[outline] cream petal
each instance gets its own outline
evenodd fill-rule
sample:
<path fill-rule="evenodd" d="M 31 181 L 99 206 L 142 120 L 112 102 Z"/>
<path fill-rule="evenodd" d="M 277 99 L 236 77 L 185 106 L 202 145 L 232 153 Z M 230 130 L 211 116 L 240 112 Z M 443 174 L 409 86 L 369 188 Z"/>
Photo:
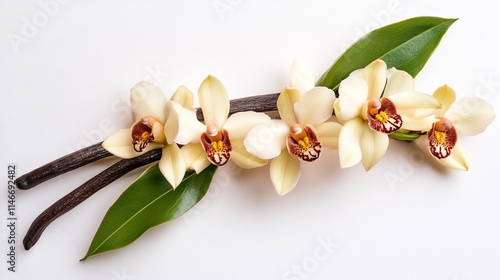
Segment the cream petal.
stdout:
<path fill-rule="evenodd" d="M 230 107 L 228 95 L 226 89 L 219 79 L 213 76 L 209 75 L 202 83 L 199 89 L 198 93 L 198 97 L 202 110 L 206 126 L 214 125 L 221 129 L 228 116 Z"/>
<path fill-rule="evenodd" d="M 169 101 L 165 107 L 165 113 L 166 119 L 164 127 L 164 132 L 165 138 L 167 143 L 170 144 L 174 142 L 179 130 L 179 120 L 180 106 L 178 103 L 172 102 Z"/>
<path fill-rule="evenodd" d="M 272 160 L 270 166 L 270 174 L 271 180 L 278 194 L 282 196 L 286 194 L 292 190 L 296 185 L 299 179 L 300 173 L 300 164 L 299 160 L 295 155 L 291 155 L 286 149 L 282 151 L 280 155 Z"/>
<path fill-rule="evenodd" d="M 452 104 L 454 103 L 456 99 L 456 95 L 454 90 L 450 87 L 446 85 L 440 87 L 434 92 L 433 96 L 442 104 L 442 108 L 436 112 L 436 117 L 443 117 L 446 113 L 451 105 Z"/>
<path fill-rule="evenodd" d="M 368 87 L 365 81 L 362 79 L 354 77 L 350 77 L 341 81 L 339 88 L 339 92 L 338 105 L 340 110 L 335 114 L 346 121 L 354 118 L 360 115 L 360 111 L 362 106 L 367 101 L 368 93 Z"/>
<path fill-rule="evenodd" d="M 404 71 L 398 70 L 393 67 L 387 71 L 387 84 L 384 91 L 384 97 L 388 97 L 401 92 L 410 91 L 414 91 L 415 86 L 414 85 L 414 81 L 413 77 Z"/>
<path fill-rule="evenodd" d="M 164 144 L 166 139 L 165 136 L 164 130 L 164 126 L 162 123 L 156 122 L 153 125 L 152 130 L 152 134 L 154 138 L 153 142 Z"/>
<path fill-rule="evenodd" d="M 439 159 L 434 157 L 433 158 L 441 164 L 447 167 L 455 169 L 467 171 L 468 169 L 468 165 L 466 160 L 464 151 L 461 144 L 457 141 L 454 148 L 451 150 L 451 154 L 447 157 L 443 159 Z"/>
<path fill-rule="evenodd" d="M 338 122 L 342 125 L 346 122 L 342 117 L 341 119 L 340 112 L 339 99 L 336 99 L 333 106 L 334 108 L 335 116 Z"/>
<path fill-rule="evenodd" d="M 423 132 L 427 131 L 431 129 L 433 123 L 437 121 L 437 119 L 432 115 L 430 116 L 421 118 L 419 117 L 414 117 L 402 116 L 403 123 L 401 127 L 401 129 L 409 130 L 414 131 L 419 131 Z"/>
<path fill-rule="evenodd" d="M 289 126 L 298 122 L 297 121 L 295 114 L 294 108 L 294 104 L 300 100 L 301 96 L 300 92 L 296 89 L 289 88 L 285 88 L 280 94 L 277 101 L 277 106 L 281 119 Z"/>
<path fill-rule="evenodd" d="M 172 186 L 174 190 L 182 181 L 186 170 L 186 166 L 183 153 L 176 143 L 164 146 L 162 152 L 162 156 L 159 162 L 159 169 L 163 175 Z"/>
<path fill-rule="evenodd" d="M 362 162 L 364 167 L 366 171 L 369 171 L 382 157 L 385 153 L 388 147 L 389 143 L 389 139 L 388 135 L 371 129 L 366 125 L 360 140 L 360 145 L 362 156 Z"/>
<path fill-rule="evenodd" d="M 246 112 L 239 112 L 232 115 L 228 118 L 223 127 L 225 129 L 228 131 L 231 141 L 236 140 L 244 140 L 249 130 L 255 126 L 262 123 L 266 124 L 272 121 L 270 117 L 263 113 L 258 113 L 251 111 Z"/>
<path fill-rule="evenodd" d="M 132 111 L 133 111 L 135 120 L 138 120 L 146 116 L 150 116 L 154 117 L 164 124 L 165 121 L 164 110 L 167 100 L 164 94 L 160 88 L 153 84 L 146 81 L 141 81 L 131 89 L 131 94 L 130 98 Z"/>
<path fill-rule="evenodd" d="M 476 135 L 483 132 L 495 118 L 495 112 L 493 107 L 487 102 L 482 99 L 475 97 L 467 97 L 459 100 L 451 105 L 445 117 L 451 121 L 459 134 L 468 135 Z"/>
<path fill-rule="evenodd" d="M 150 150 L 157 149 L 163 147 L 163 144 L 152 142 L 141 152 L 136 152 L 134 149 L 132 144 L 131 131 L 130 129 L 123 129 L 115 132 L 105 139 L 102 145 L 105 149 L 114 155 L 118 157 L 126 159 L 135 157 L 143 154 Z"/>
<path fill-rule="evenodd" d="M 338 145 L 340 132 L 343 126 L 338 123 L 332 122 L 326 122 L 321 124 L 315 128 L 320 142 L 321 142 L 323 147 L 330 149 L 338 149 Z"/>
<path fill-rule="evenodd" d="M 231 159 L 240 167 L 245 169 L 249 169 L 259 167 L 265 165 L 268 161 L 255 156 L 249 153 L 244 146 L 243 141 L 239 140 L 234 140 L 236 141 L 231 141 L 232 148 L 231 155 Z"/>
<path fill-rule="evenodd" d="M 344 168 L 350 167 L 360 162 L 362 158 L 362 155 L 360 145 L 360 139 L 363 132 L 365 128 L 366 124 L 363 120 L 359 118 L 355 118 L 346 122 L 343 126 L 339 135 L 339 141 L 338 145 L 340 162 L 341 167 Z"/>
<path fill-rule="evenodd" d="M 335 93 L 331 90 L 325 87 L 316 87 L 308 91 L 303 94 L 301 100 L 294 104 L 294 109 L 295 113 L 298 123 L 305 125 L 309 124 L 315 127 L 329 119 L 332 115 L 333 109 L 333 104 L 335 100 Z"/>
<path fill-rule="evenodd" d="M 386 84 L 387 76 L 387 68 L 386 63 L 382 60 L 378 59 L 366 66 L 363 71 L 363 77 L 368 87 L 368 99 L 376 98 L 377 99 L 381 98 L 384 88 Z"/>
<path fill-rule="evenodd" d="M 192 92 L 184 86 L 179 86 L 171 98 L 171 100 L 176 102 L 180 105 L 187 109 L 193 109 L 194 97 Z"/>
<path fill-rule="evenodd" d="M 424 93 L 416 92 L 403 92 L 387 97 L 395 104 L 397 112 L 402 116 L 417 117 L 426 117 L 435 114 L 437 110 L 441 108 L 441 103 L 434 97 Z"/>
<path fill-rule="evenodd" d="M 248 152 L 262 159 L 269 159 L 277 157 L 286 146 L 286 140 L 289 133 L 289 126 L 280 120 L 272 120 L 267 124 L 259 124 L 252 128 L 248 133 L 244 141 L 244 144 Z"/>
<path fill-rule="evenodd" d="M 178 131 L 177 136 L 174 141 L 180 144 L 183 145 L 190 143 L 199 143 L 200 141 L 201 134 L 205 132 L 206 128 L 203 124 L 199 122 L 194 111 L 189 110 L 181 107 L 180 112 L 178 116 L 179 121 L 178 124 Z"/>
<path fill-rule="evenodd" d="M 313 79 L 300 61 L 296 58 L 295 58 L 292 64 L 292 66 L 290 72 L 290 83 L 291 87 L 296 88 L 300 93 L 304 93 L 309 90 L 315 87 L 315 83 Z"/>
<path fill-rule="evenodd" d="M 190 144 L 184 145 L 181 149 L 184 157 L 186 169 L 193 170 L 198 174 L 211 164 L 210 163 L 204 150 L 200 143 L 192 143 Z"/>

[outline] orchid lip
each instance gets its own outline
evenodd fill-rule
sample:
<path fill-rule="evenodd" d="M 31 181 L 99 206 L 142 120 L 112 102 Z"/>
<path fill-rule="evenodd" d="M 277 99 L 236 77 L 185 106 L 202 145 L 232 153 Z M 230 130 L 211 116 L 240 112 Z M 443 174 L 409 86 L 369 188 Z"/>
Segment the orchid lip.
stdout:
<path fill-rule="evenodd" d="M 441 116 L 438 121 L 433 124 L 431 129 L 428 131 L 427 135 L 429 143 L 429 150 L 433 156 L 439 159 L 443 159 L 449 156 L 452 150 L 455 146 L 457 141 L 457 134 L 455 128 L 450 120 Z"/>
<path fill-rule="evenodd" d="M 299 124 L 293 124 L 290 128 L 290 133 L 287 139 L 287 148 L 290 154 L 298 156 L 300 160 L 311 162 L 319 158 L 321 151 L 322 144 L 318 139 L 317 134 L 315 130 L 312 126 L 308 125 L 304 126 Z"/>
<path fill-rule="evenodd" d="M 224 129 L 220 130 L 209 125 L 206 132 L 201 135 L 200 139 L 202 146 L 205 151 L 210 162 L 218 166 L 223 166 L 229 161 L 230 157 L 230 152 L 232 151 L 232 147 L 231 142 L 229 138 L 228 132 Z"/>
<path fill-rule="evenodd" d="M 142 152 L 149 144 L 149 143 L 153 142 L 155 138 L 153 134 L 153 126 L 155 122 L 159 122 L 159 120 L 151 116 L 146 116 L 137 121 L 132 127 L 131 130 L 132 143 L 133 147 L 136 152 Z"/>

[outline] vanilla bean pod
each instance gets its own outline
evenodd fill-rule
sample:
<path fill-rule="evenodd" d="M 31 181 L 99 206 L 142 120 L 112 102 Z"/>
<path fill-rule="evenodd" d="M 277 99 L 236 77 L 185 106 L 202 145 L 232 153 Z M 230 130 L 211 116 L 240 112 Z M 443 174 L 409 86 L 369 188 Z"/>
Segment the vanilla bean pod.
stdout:
<path fill-rule="evenodd" d="M 129 172 L 144 165 L 160 160 L 162 149 L 156 149 L 134 158 L 121 160 L 97 175 L 56 202 L 43 212 L 34 220 L 27 233 L 23 241 L 24 247 L 27 250 L 34 246 L 47 226 L 54 220 L 72 209 L 104 187 Z"/>
<path fill-rule="evenodd" d="M 16 179 L 15 182 L 16 186 L 20 189 L 25 190 L 29 189 L 45 181 L 72 170 L 106 157 L 112 156 L 113 155 L 102 147 L 102 142 L 100 142 L 67 155 L 40 167 Z"/>

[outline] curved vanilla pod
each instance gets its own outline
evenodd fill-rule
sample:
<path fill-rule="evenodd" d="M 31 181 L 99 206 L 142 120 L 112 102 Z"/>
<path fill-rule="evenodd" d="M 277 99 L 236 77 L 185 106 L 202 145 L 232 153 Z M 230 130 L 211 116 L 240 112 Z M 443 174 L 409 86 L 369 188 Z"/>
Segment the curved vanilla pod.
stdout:
<path fill-rule="evenodd" d="M 44 165 L 32 171 L 21 176 L 15 180 L 15 183 L 18 188 L 22 190 L 27 190 L 43 182 L 62 174 L 98 160 L 104 158 L 112 156 L 113 155 L 102 147 L 102 142 L 100 142 L 67 155 Z"/>
<path fill-rule="evenodd" d="M 70 193 L 59 200 L 52 205 L 42 213 L 34 220 L 27 233 L 23 241 L 24 247 L 27 250 L 34 246 L 47 226 L 53 221 L 59 217 L 72 209 L 104 187 L 129 172 L 135 169 L 153 162 L 158 161 L 161 157 L 162 149 L 156 149 L 134 158 L 121 160 L 97 175 L 74 190 Z"/>

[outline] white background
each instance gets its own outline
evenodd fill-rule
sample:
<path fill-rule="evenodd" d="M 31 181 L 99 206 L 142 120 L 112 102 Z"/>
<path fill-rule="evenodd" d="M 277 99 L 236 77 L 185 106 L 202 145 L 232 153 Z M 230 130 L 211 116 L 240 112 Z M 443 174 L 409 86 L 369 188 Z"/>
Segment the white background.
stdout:
<path fill-rule="evenodd" d="M 186 279 L 394 279 L 437 280 L 498 279 L 500 255 L 500 189 L 498 185 L 498 119 L 480 136 L 461 139 L 468 155 L 470 170 L 465 172 L 444 169 L 423 157 L 413 144 L 391 140 L 388 152 L 368 174 L 361 165 L 340 170 L 337 151 L 328 151 L 314 164 L 302 164 L 300 182 L 290 194 L 279 198 L 270 182 L 268 166 L 244 172 L 229 166 L 218 170 L 211 189 L 200 205 L 181 218 L 153 229 L 128 247 L 79 261 L 83 257 L 104 214 L 121 193 L 144 169 L 137 170 L 113 183 L 50 225 L 33 248 L 26 252 L 20 244 L 31 222 L 48 206 L 111 164 L 114 160 L 104 160 L 51 180 L 28 191 L 17 191 L 18 230 L 17 273 L 9 273 L 5 262 L 7 251 L 6 205 L 7 163 L 18 164 L 18 176 L 81 147 L 100 141 L 116 129 L 129 127 L 132 120 L 128 107 L 128 93 L 133 85 L 144 79 L 158 84 L 169 97 L 181 83 L 195 92 L 208 73 L 217 76 L 226 86 L 231 98 L 278 92 L 288 85 L 288 71 L 294 57 L 299 56 L 317 79 L 349 45 L 372 28 L 413 17 L 425 15 L 460 18 L 449 30 L 438 48 L 416 80 L 417 90 L 430 93 L 445 83 L 456 89 L 458 97 L 481 96 L 498 109 L 500 89 L 498 20 L 496 1 L 406 1 L 400 0 L 360 1 L 284 1 L 280 2 L 232 0 L 200 1 L 75 1 L 50 7 L 50 15 L 38 1 L 1 1 L 0 5 L 0 101 L 2 193 L 0 201 L 0 274 L 2 279 Z M 9 39 L 16 35 L 24 39 L 17 46 Z M 329 241 L 336 245 L 329 251 L 320 245 Z M 30 23 L 35 27 L 22 34 Z"/>

